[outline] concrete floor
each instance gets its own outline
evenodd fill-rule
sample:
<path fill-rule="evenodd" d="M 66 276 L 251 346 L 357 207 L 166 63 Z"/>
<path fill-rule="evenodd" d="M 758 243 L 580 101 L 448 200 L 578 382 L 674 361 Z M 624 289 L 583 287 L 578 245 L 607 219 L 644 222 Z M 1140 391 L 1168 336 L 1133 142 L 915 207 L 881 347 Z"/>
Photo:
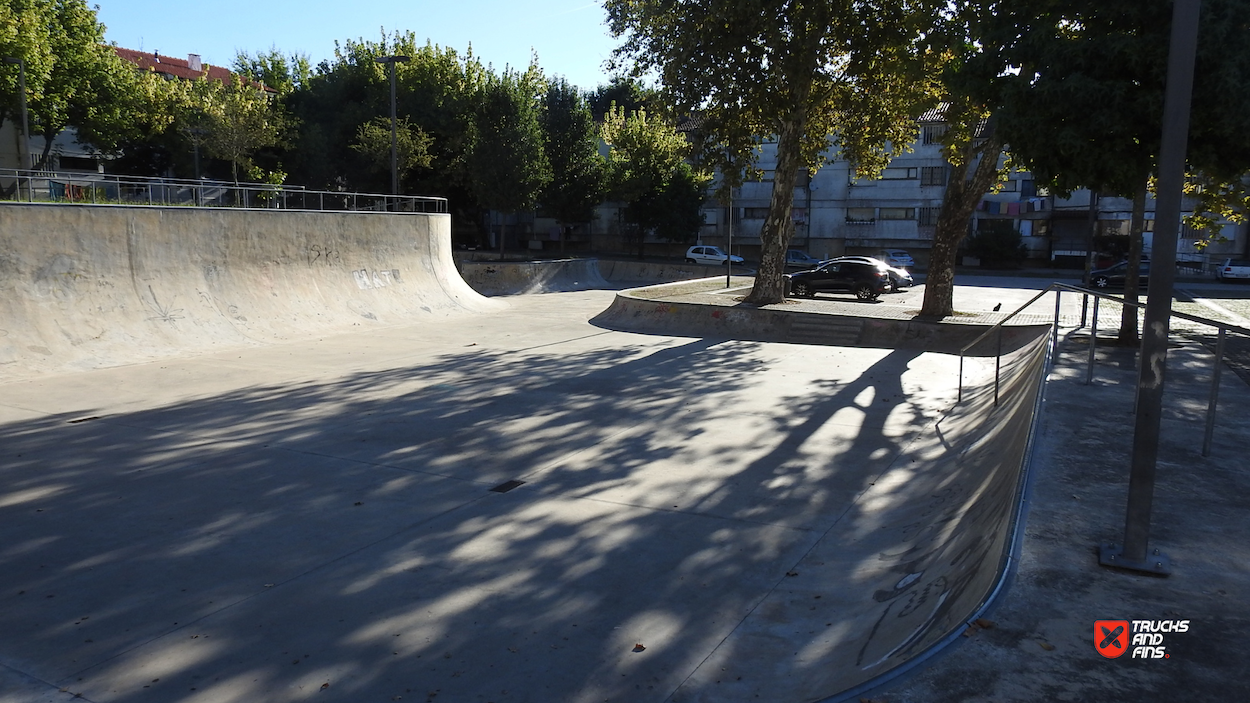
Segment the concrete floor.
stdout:
<path fill-rule="evenodd" d="M 629 701 L 718 700 L 719 676 L 706 662 L 739 659 L 737 695 L 746 700 L 803 676 L 779 671 L 726 639 L 766 601 L 796 581 L 788 575 L 953 401 L 957 359 L 911 352 L 720 341 L 607 332 L 585 322 L 608 304 L 610 291 L 515 297 L 504 313 L 7 383 L 0 390 L 0 525 L 0 702 L 89 701 L 383 701 Z M 845 631 L 857 613 L 811 607 L 812 630 Z M 511 479 L 526 482 L 507 494 L 488 490 Z"/>

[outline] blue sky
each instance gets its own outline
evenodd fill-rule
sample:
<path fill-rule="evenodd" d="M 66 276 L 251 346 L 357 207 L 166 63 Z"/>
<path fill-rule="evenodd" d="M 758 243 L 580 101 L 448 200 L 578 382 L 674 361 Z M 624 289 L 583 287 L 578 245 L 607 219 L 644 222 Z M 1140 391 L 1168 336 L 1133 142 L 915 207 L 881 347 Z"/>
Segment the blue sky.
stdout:
<path fill-rule="evenodd" d="M 498 70 L 506 64 L 522 67 L 528 64 L 532 47 L 546 76 L 562 75 L 582 89 L 592 89 L 609 80 L 601 66 L 616 45 L 606 29 L 606 15 L 600 3 L 583 0 L 471 0 L 431 2 L 424 0 L 369 0 L 329 2 L 325 0 L 214 0 L 210 2 L 131 0 L 98 0 L 98 18 L 106 27 L 106 40 L 127 48 L 185 58 L 188 53 L 200 54 L 206 63 L 230 67 L 238 50 L 253 53 L 275 47 L 285 53 L 304 53 L 315 63 L 332 57 L 335 41 L 352 38 L 379 39 L 381 30 L 411 30 L 419 37 L 463 53 L 471 42 L 475 55 Z"/>

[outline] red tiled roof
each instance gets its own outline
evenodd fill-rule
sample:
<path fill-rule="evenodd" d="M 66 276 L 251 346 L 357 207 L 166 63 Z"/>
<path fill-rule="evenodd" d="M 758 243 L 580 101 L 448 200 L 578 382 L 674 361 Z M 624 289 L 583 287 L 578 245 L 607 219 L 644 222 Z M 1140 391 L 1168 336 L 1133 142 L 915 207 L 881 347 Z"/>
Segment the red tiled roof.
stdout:
<path fill-rule="evenodd" d="M 188 59 L 162 55 L 152 52 L 141 52 L 114 46 L 113 49 L 119 57 L 135 65 L 141 70 L 152 70 L 158 73 L 186 80 L 194 80 L 203 77 L 225 83 L 232 81 L 235 74 L 226 68 L 203 64 L 203 70 L 197 71 L 190 67 Z M 265 87 L 266 91 L 273 92 L 271 88 Z M 257 83 L 258 88 L 263 86 Z"/>

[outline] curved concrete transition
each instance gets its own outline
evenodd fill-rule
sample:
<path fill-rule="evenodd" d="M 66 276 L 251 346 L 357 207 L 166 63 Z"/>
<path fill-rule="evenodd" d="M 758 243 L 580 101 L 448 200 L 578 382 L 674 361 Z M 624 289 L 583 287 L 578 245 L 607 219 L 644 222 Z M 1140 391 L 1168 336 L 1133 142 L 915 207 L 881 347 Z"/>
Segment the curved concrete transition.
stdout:
<path fill-rule="evenodd" d="M 782 588 L 769 595 L 672 697 L 674 702 L 748 700 L 761 691 L 758 679 L 745 684 L 733 671 L 744 669 L 743 662 L 770 662 L 770 700 L 813 701 L 839 696 L 903 666 L 963 629 L 984 609 L 1006 575 L 1025 478 L 1023 471 L 1047 357 L 1049 326 L 1033 324 L 1005 329 L 998 404 L 991 379 L 965 389 L 965 400 L 915 438 L 905 451 L 790 573 L 804 575 L 803 587 Z M 985 325 L 947 324 L 796 312 L 792 310 L 663 300 L 708 288 L 695 281 L 621 292 L 593 324 L 617 330 L 782 342 L 815 343 L 809 328 L 833 330 L 844 346 L 902 348 L 955 352 L 985 331 Z M 837 629 L 812 630 L 813 611 L 826 612 Z M 994 355 L 996 340 L 975 347 L 973 354 Z"/>
<path fill-rule="evenodd" d="M 494 296 L 614 288 L 624 285 L 688 280 L 708 277 L 711 267 L 687 264 L 670 264 L 635 261 L 607 260 L 590 258 L 519 262 L 458 260 L 457 265 L 465 281 L 481 294 Z"/>
<path fill-rule="evenodd" d="M 451 266 L 449 214 L 335 213 L 162 207 L 76 206 L 0 203 L 0 377 L 124 364 L 235 346 L 296 339 L 313 335 L 392 325 L 500 308 L 468 287 Z"/>

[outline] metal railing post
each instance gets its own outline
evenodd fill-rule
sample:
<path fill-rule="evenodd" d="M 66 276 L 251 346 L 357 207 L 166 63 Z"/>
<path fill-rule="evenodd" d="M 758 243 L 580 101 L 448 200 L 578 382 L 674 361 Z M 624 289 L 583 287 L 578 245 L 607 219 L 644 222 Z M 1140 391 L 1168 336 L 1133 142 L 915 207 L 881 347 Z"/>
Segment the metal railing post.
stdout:
<path fill-rule="evenodd" d="M 995 408 L 999 405 L 1000 372 L 1001 366 L 1003 327 L 999 326 L 997 338 L 996 366 L 995 371 L 994 400 Z"/>
<path fill-rule="evenodd" d="M 1080 322 L 1078 329 L 1083 328 L 1087 325 L 1087 316 L 1090 296 L 1087 294 L 1082 295 L 1082 302 Z"/>
<path fill-rule="evenodd" d="M 1100 298 L 1095 297 L 1093 304 L 1093 312 L 1091 324 L 1090 338 L 1085 385 L 1090 385 L 1092 382 L 1095 356 Z"/>
<path fill-rule="evenodd" d="M 1221 376 L 1226 334 L 1225 328 L 1221 327 L 1218 334 L 1216 353 L 1213 369 L 1212 384 L 1210 394 L 1202 452 L 1203 457 L 1209 456 L 1212 442 Z"/>
<path fill-rule="evenodd" d="M 1057 363 L 1059 338 L 1060 319 L 1061 309 L 1061 290 L 1055 290 L 1055 312 L 1052 333 L 1052 340 L 1051 363 L 1052 368 Z"/>
<path fill-rule="evenodd" d="M 964 354 L 961 349 L 959 359 L 959 372 L 957 396 L 957 404 L 962 404 L 962 383 L 964 363 Z"/>

